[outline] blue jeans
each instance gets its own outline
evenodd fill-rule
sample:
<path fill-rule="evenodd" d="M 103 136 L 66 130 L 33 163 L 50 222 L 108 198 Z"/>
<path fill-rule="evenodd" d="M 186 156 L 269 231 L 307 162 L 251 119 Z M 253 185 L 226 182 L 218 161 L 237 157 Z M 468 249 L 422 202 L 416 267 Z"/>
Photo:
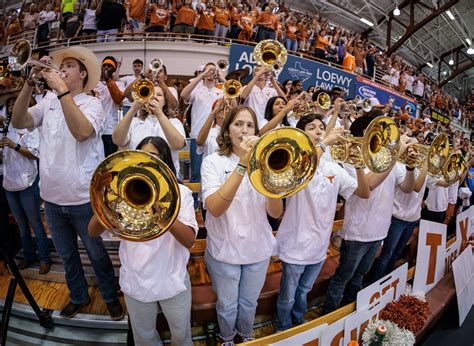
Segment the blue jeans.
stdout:
<path fill-rule="evenodd" d="M 192 138 L 190 144 L 190 149 L 191 171 L 191 175 L 190 182 L 200 182 L 201 180 L 201 171 L 202 157 L 202 153 L 201 155 L 196 152 L 197 148 L 196 139 Z"/>
<path fill-rule="evenodd" d="M 117 40 L 118 27 L 117 29 L 101 30 L 97 30 L 97 43 L 109 42 L 113 42 Z"/>
<path fill-rule="evenodd" d="M 276 34 L 275 30 L 268 29 L 264 27 L 259 27 L 258 31 L 257 32 L 256 42 L 259 42 L 263 40 L 272 39 L 272 40 L 276 39 Z"/>
<path fill-rule="evenodd" d="M 253 327 L 257 305 L 257 301 L 264 284 L 269 263 L 269 259 L 255 263 L 243 265 L 238 265 L 221 262 L 215 259 L 206 251 L 205 256 L 206 267 L 212 280 L 212 285 L 213 289 L 217 295 L 216 309 L 221 338 L 224 342 L 231 341 L 238 334 L 243 338 L 252 337 Z"/>
<path fill-rule="evenodd" d="M 285 48 L 288 50 L 296 52 L 298 49 L 298 44 L 297 40 L 290 39 L 286 38 L 285 41 Z"/>
<path fill-rule="evenodd" d="M 375 260 L 374 267 L 374 281 L 378 280 L 392 271 L 396 260 L 401 256 L 402 252 L 411 236 L 415 228 L 419 225 L 419 220 L 411 222 L 398 219 L 392 216 L 390 227 L 386 238 L 384 239 L 382 251 L 379 257 Z"/>
<path fill-rule="evenodd" d="M 277 330 L 282 331 L 292 327 L 292 321 L 296 325 L 304 323 L 304 316 L 307 306 L 307 296 L 314 284 L 325 261 L 316 264 L 306 265 L 291 264 L 282 261 L 282 275 L 280 285 L 280 290 L 277 302 L 277 311 L 278 321 Z"/>
<path fill-rule="evenodd" d="M 88 287 L 78 249 L 77 237 L 79 236 L 83 243 L 86 249 L 96 276 L 96 280 L 103 300 L 107 303 L 111 302 L 117 299 L 117 288 L 113 265 L 100 237 L 91 238 L 88 234 L 88 224 L 93 214 L 90 203 L 73 206 L 61 206 L 49 202 L 45 202 L 45 210 L 50 231 L 57 251 L 61 258 L 65 268 L 67 285 L 70 291 L 70 302 L 76 304 L 82 304 L 88 299 Z"/>
<path fill-rule="evenodd" d="M 48 244 L 48 239 L 41 219 L 40 208 L 41 204 L 38 185 L 39 181 L 38 175 L 32 186 L 21 191 L 6 191 L 7 199 L 12 213 L 19 228 L 23 250 L 23 255 L 26 260 L 34 261 L 36 258 L 35 248 L 31 234 L 30 226 L 34 230 L 36 237 L 36 243 L 40 262 L 45 263 L 51 262 L 51 256 Z"/>
<path fill-rule="evenodd" d="M 372 265 L 378 250 L 383 240 L 368 242 L 352 241 L 342 240 L 340 254 L 339 265 L 327 289 L 323 312 L 328 313 L 336 310 L 342 298 L 347 302 L 355 301 L 358 291 L 363 287 L 363 279 L 370 269 Z"/>

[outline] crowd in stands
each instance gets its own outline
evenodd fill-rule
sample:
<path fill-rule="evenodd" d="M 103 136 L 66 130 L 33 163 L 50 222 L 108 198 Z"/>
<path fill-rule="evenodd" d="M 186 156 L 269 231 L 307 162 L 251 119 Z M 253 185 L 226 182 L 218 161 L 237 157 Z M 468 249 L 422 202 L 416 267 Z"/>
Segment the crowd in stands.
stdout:
<path fill-rule="evenodd" d="M 65 38 L 72 39 L 90 35 L 97 35 L 97 42 L 114 41 L 117 33 L 168 32 L 194 34 L 227 38 L 258 42 L 263 39 L 277 39 L 283 43 L 288 50 L 310 55 L 333 64 L 341 65 L 347 71 L 372 78 L 402 93 L 415 97 L 427 106 L 435 107 L 452 118 L 457 118 L 465 127 L 470 125 L 470 117 L 465 106 L 457 99 L 437 88 L 435 83 L 397 56 L 388 56 L 368 40 L 360 35 L 330 24 L 328 20 L 318 13 L 303 13 L 287 8 L 283 0 L 278 3 L 273 0 L 165 0 L 150 1 L 142 0 L 126 0 L 123 4 L 115 0 L 98 1 L 58 0 L 42 1 L 25 4 L 19 13 L 15 10 L 11 10 L 2 22 L 0 31 L 3 41 L 24 31 L 37 29 L 36 38 L 38 43 Z"/>

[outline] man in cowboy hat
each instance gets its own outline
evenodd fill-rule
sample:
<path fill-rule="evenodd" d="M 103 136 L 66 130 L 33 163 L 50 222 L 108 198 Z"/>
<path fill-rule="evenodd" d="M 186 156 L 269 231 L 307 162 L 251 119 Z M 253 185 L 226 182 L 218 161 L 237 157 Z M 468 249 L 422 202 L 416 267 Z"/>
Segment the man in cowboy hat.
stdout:
<path fill-rule="evenodd" d="M 123 319 L 123 310 L 117 298 L 117 289 L 113 266 L 100 237 L 96 238 L 88 237 L 87 226 L 93 214 L 89 197 L 89 185 L 94 170 L 104 157 L 104 152 L 101 135 L 105 118 L 105 113 L 99 100 L 86 94 L 96 86 L 100 78 L 101 70 L 100 64 L 94 53 L 83 47 L 72 47 L 52 53 L 52 62 L 60 66 L 61 74 L 49 69 L 33 69 L 30 74 L 43 78 L 50 88 L 58 95 L 54 98 L 46 98 L 33 107 L 28 108 L 28 101 L 32 94 L 34 82 L 29 78 L 23 87 L 13 109 L 12 125 L 17 128 L 34 128 L 42 126 L 40 145 L 40 194 L 45 203 L 45 210 L 50 232 L 56 248 L 64 264 L 67 284 L 70 291 L 70 301 L 59 314 L 63 317 L 72 318 L 77 314 L 81 307 L 89 303 L 88 288 L 78 249 L 77 240 L 78 235 L 86 248 L 94 270 L 101 295 L 107 305 L 110 316 L 115 320 Z M 42 61 L 47 61 L 50 57 L 43 57 Z"/>

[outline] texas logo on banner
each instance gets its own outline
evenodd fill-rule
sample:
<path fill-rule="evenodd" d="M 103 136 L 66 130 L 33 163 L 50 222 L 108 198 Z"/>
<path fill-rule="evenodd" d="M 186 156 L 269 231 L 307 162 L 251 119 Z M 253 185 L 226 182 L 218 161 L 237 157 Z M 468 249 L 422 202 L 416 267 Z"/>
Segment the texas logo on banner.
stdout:
<path fill-rule="evenodd" d="M 311 86 L 315 86 L 323 89 L 330 90 L 334 87 L 339 87 L 345 90 L 347 98 L 354 98 L 356 83 L 355 75 L 334 67 L 308 59 L 303 58 L 293 55 L 289 55 L 285 66 L 277 74 L 278 81 L 282 83 L 286 80 L 302 80 L 305 91 Z M 232 44 L 230 49 L 229 62 L 229 71 L 245 68 L 248 68 L 252 74 L 256 66 L 256 62 L 252 54 L 255 47 L 237 44 Z M 247 79 L 242 82 L 247 82 L 251 79 L 251 74 Z"/>

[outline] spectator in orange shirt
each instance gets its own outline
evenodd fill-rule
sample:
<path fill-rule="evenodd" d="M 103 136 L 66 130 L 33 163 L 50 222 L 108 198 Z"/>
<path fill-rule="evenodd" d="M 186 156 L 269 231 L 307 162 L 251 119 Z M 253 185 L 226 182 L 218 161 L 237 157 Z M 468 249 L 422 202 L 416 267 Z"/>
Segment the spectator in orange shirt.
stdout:
<path fill-rule="evenodd" d="M 326 46 L 330 43 L 324 38 L 327 33 L 326 29 L 321 29 L 321 30 L 316 36 L 316 48 L 315 46 L 314 56 L 317 58 L 324 60 L 326 59 Z"/>
<path fill-rule="evenodd" d="M 21 33 L 22 32 L 22 28 L 20 22 L 18 18 L 18 14 L 15 10 L 11 10 L 11 19 L 6 30 L 6 35 L 7 41 L 10 36 L 13 36 Z"/>
<path fill-rule="evenodd" d="M 227 35 L 228 30 L 230 25 L 230 13 L 229 9 L 226 8 L 226 2 L 221 0 L 219 3 L 219 6 L 214 8 L 215 18 L 215 25 L 214 36 L 225 38 Z"/>
<path fill-rule="evenodd" d="M 353 54 L 352 56 L 353 48 L 352 46 L 348 46 L 342 63 L 343 69 L 349 72 L 354 73 L 356 66 L 355 56 Z"/>
<path fill-rule="evenodd" d="M 238 25 L 241 30 L 238 36 L 238 39 L 244 41 L 250 41 L 252 37 L 253 33 L 253 27 L 254 19 L 250 12 L 249 8 L 247 8 L 249 11 L 244 11 L 241 16 L 239 20 Z"/>
<path fill-rule="evenodd" d="M 184 4 L 180 6 L 178 2 L 177 6 L 178 10 L 177 13 L 174 27 L 173 32 L 177 33 L 194 34 L 195 30 L 195 20 L 197 15 L 195 11 L 191 7 L 191 0 L 185 0 Z"/>
<path fill-rule="evenodd" d="M 143 28 L 145 27 L 145 11 L 147 3 L 146 0 L 128 0 L 128 6 L 126 6 L 128 19 L 132 27 L 132 32 L 143 32 Z"/>
<path fill-rule="evenodd" d="M 215 19 L 215 14 L 211 11 L 206 9 L 206 5 L 203 3 L 199 3 L 201 4 L 197 4 L 196 8 L 198 15 L 198 19 L 196 27 L 196 33 L 202 35 L 213 36 L 215 27 L 214 23 Z"/>
<path fill-rule="evenodd" d="M 157 4 L 152 4 L 149 6 L 150 18 L 150 24 L 148 28 L 147 27 L 147 32 L 162 32 L 166 31 L 169 26 L 170 16 L 170 11 L 165 8 L 166 0 L 159 0 Z"/>
<path fill-rule="evenodd" d="M 257 24 L 259 27 L 257 34 L 257 38 L 256 41 L 259 42 L 262 40 L 271 39 L 276 39 L 276 31 L 278 28 L 278 19 L 276 15 L 272 13 L 274 8 L 276 7 L 276 1 L 272 0 L 263 6 L 262 11 L 258 17 Z"/>
<path fill-rule="evenodd" d="M 240 31 L 241 30 L 238 24 L 239 21 L 242 15 L 243 9 L 243 5 L 241 4 L 236 5 L 238 6 L 232 6 L 231 11 L 231 24 L 230 33 L 229 37 L 232 39 L 237 39 Z"/>
<path fill-rule="evenodd" d="M 296 24 L 296 20 L 292 17 L 289 17 L 286 23 L 286 35 L 284 43 L 285 43 L 285 48 L 288 50 L 296 52 L 298 49 L 298 43 L 296 33 L 297 35 L 298 28 Z"/>

